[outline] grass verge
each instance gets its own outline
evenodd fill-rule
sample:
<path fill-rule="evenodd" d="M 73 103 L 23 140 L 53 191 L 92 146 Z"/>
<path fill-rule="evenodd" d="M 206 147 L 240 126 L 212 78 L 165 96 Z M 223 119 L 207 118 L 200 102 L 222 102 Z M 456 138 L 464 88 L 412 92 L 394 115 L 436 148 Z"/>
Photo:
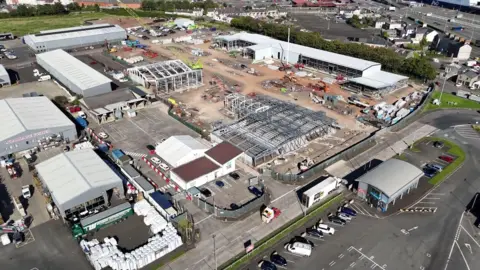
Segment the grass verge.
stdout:
<path fill-rule="evenodd" d="M 66 15 L 48 16 L 14 18 L 0 19 L 0 33 L 6 33 L 11 32 L 17 36 L 21 36 L 28 34 L 38 33 L 39 31 L 60 28 L 78 26 L 83 24 L 85 20 L 94 19 L 99 19 L 107 17 L 115 17 L 112 15 L 100 12 L 95 13 L 71 14 Z"/>
<path fill-rule="evenodd" d="M 475 131 L 480 132 L 480 125 L 472 125 L 472 127 Z"/>
<path fill-rule="evenodd" d="M 187 252 L 183 249 L 181 250 L 174 251 L 174 252 L 169 259 L 169 260 L 162 263 L 156 266 L 158 270 L 164 266 L 168 263 L 170 263 L 174 261 L 180 257 Z"/>
<path fill-rule="evenodd" d="M 441 92 L 436 90 L 426 102 L 427 102 L 422 112 L 425 112 L 430 110 L 441 109 L 461 108 L 466 109 L 480 109 L 480 103 L 476 101 L 471 100 L 464 98 L 462 98 L 452 94 L 444 92 L 442 95 L 441 104 L 437 105 L 432 104 L 432 100 L 439 99 Z"/>
<path fill-rule="evenodd" d="M 317 215 L 324 211 L 333 204 L 342 200 L 343 196 L 342 194 L 339 194 L 312 211 L 313 212 L 308 213 L 305 217 L 301 216 L 293 220 L 282 227 L 256 243 L 256 247 L 248 254 L 243 254 L 239 257 L 235 258 L 230 262 L 226 264 L 227 266 L 219 269 L 231 270 L 234 269 L 238 269 L 244 264 L 250 261 L 254 257 L 258 255 L 267 249 L 278 243 L 282 239 L 290 233 L 296 229 L 300 227 L 310 220 L 312 217 Z"/>
<path fill-rule="evenodd" d="M 465 158 L 465 153 L 461 147 L 454 143 L 448 140 L 441 138 L 431 138 L 432 141 L 439 141 L 443 142 L 445 146 L 449 148 L 448 152 L 447 153 L 451 155 L 456 156 L 456 159 L 442 170 L 441 172 L 437 174 L 429 180 L 430 185 L 431 184 L 436 185 L 444 181 L 446 177 L 450 175 L 452 173 L 464 162 Z"/>

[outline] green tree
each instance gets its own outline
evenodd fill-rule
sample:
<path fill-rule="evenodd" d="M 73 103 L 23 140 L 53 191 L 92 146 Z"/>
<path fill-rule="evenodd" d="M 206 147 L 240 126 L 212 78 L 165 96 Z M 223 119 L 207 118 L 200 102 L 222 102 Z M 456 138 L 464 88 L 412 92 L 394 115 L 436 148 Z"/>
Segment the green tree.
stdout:
<path fill-rule="evenodd" d="M 66 14 L 67 12 L 67 11 L 63 5 L 59 2 L 57 2 L 53 5 L 52 6 L 52 10 L 53 14 Z"/>
<path fill-rule="evenodd" d="M 151 0 L 145 0 L 141 2 L 141 8 L 142 10 L 146 10 L 150 11 L 158 9 L 157 8 L 157 3 L 155 1 Z"/>

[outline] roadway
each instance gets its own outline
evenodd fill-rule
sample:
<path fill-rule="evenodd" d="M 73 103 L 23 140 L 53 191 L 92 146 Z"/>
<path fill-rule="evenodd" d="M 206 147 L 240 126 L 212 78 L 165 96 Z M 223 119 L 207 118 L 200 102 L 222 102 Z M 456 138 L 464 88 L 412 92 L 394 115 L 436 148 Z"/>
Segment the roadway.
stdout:
<path fill-rule="evenodd" d="M 415 213 L 398 214 L 382 219 L 371 216 L 360 215 L 347 226 L 335 226 L 338 232 L 333 236 L 325 236 L 325 241 L 314 241 L 317 245 L 311 257 L 307 258 L 300 258 L 286 253 L 283 248 L 284 243 L 288 242 L 293 235 L 290 235 L 276 246 L 268 250 L 258 258 L 252 259 L 252 263 L 244 269 L 255 269 L 257 261 L 263 256 L 268 259 L 269 254 L 275 250 L 285 256 L 289 261 L 288 269 L 356 270 L 365 269 L 389 270 L 393 269 L 404 270 L 434 270 L 445 269 L 447 260 L 449 265 L 447 270 L 480 269 L 480 264 L 473 252 L 480 252 L 480 246 L 476 247 L 476 242 L 470 241 L 472 252 L 469 257 L 464 255 L 466 247 L 458 248 L 455 241 L 461 216 L 466 206 L 480 186 L 480 178 L 476 178 L 480 171 L 480 138 L 465 138 L 461 136 L 451 126 L 480 121 L 480 116 L 477 112 L 463 111 L 442 111 L 424 116 L 419 122 L 440 129 L 436 135 L 449 138 L 455 141 L 464 148 L 468 156 L 462 167 L 443 183 L 427 195 L 431 200 L 435 200 L 438 209 L 435 214 Z M 295 232 L 296 236 L 305 230 L 305 226 Z M 306 223 L 310 227 L 316 220 Z M 465 232 L 462 237 L 469 237 Z M 470 232 L 471 236 L 476 233 Z"/>

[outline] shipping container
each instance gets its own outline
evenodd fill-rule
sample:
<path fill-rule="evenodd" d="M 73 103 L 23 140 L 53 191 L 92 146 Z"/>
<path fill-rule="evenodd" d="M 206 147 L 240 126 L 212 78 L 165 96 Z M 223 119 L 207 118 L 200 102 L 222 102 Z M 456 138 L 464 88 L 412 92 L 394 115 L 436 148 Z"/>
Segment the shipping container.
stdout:
<path fill-rule="evenodd" d="M 303 192 L 302 197 L 302 204 L 306 206 L 308 208 L 312 206 L 314 204 L 325 198 L 331 193 L 338 188 L 338 180 L 334 177 L 329 177 L 316 185 L 307 190 Z"/>
<path fill-rule="evenodd" d="M 113 150 L 112 151 L 112 156 L 115 161 L 118 161 L 121 157 L 125 155 L 125 153 L 120 149 L 115 149 Z"/>

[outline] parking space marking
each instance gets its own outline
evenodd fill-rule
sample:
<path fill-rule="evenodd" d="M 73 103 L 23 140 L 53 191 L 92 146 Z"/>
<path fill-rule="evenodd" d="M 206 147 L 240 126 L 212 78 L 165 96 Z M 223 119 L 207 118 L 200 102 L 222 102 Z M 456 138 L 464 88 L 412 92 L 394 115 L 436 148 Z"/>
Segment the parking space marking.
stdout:
<path fill-rule="evenodd" d="M 340 259 L 344 257 L 344 254 L 341 254 L 337 257 Z"/>
<path fill-rule="evenodd" d="M 195 222 L 195 224 L 199 224 L 205 221 L 206 220 L 207 220 L 213 216 L 213 214 L 210 214 L 210 215 L 197 222 Z"/>
<path fill-rule="evenodd" d="M 334 265 L 335 265 L 336 262 L 335 261 L 331 261 L 329 264 L 330 268 L 331 267 Z"/>
<path fill-rule="evenodd" d="M 282 254 L 294 256 L 297 257 L 303 258 L 303 256 L 288 252 L 286 252 Z"/>
<path fill-rule="evenodd" d="M 288 259 L 285 260 L 290 263 L 294 263 L 296 262 Z"/>
<path fill-rule="evenodd" d="M 310 237 L 312 236 L 306 235 L 305 238 L 306 238 L 319 241 L 326 241 L 324 239 L 320 238 Z"/>
<path fill-rule="evenodd" d="M 342 227 L 344 227 L 344 225 L 335 223 L 333 222 L 327 221 L 329 222 L 325 222 L 331 225 Z"/>
<path fill-rule="evenodd" d="M 379 268 L 383 270 L 385 270 L 385 264 L 382 266 L 381 266 L 376 262 L 372 259 L 376 258 L 373 256 L 368 257 L 367 255 L 362 252 L 361 253 L 361 249 L 362 248 L 358 249 L 352 246 L 351 246 L 346 250 L 350 252 L 353 251 L 354 251 L 360 255 L 358 259 L 361 260 L 366 259 L 372 263 L 371 269 Z M 351 266 L 353 267 L 352 264 Z"/>
<path fill-rule="evenodd" d="M 467 270 L 470 270 L 470 268 L 467 260 L 466 259 L 464 254 L 463 253 L 463 252 L 460 247 L 457 241 L 455 241 L 455 243 L 460 252 L 461 255 L 464 261 L 467 268 Z"/>
<path fill-rule="evenodd" d="M 464 225 L 460 225 L 460 226 L 464 231 L 475 243 L 479 248 L 480 246 L 480 245 L 475 239 L 463 226 Z"/>

